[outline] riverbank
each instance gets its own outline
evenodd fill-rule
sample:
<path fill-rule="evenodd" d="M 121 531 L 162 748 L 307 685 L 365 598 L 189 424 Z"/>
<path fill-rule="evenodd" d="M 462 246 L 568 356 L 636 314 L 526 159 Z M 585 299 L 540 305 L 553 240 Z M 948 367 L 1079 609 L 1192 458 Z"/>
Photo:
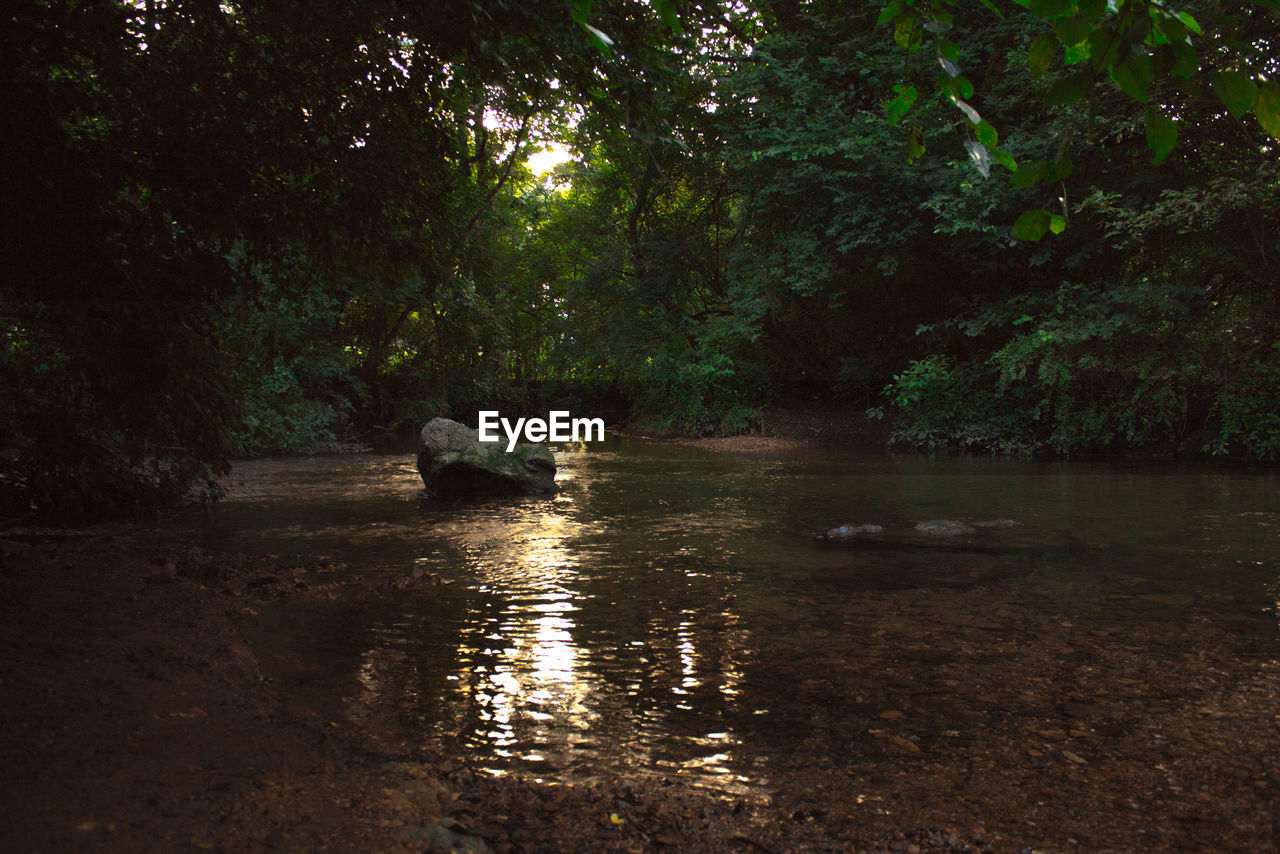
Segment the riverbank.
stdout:
<path fill-rule="evenodd" d="M 771 408 L 762 411 L 760 425 L 756 430 L 741 435 L 692 437 L 637 427 L 628 427 L 616 432 L 622 435 L 684 446 L 695 447 L 715 453 L 741 453 L 780 452 L 806 448 L 833 448 L 870 452 L 881 451 L 887 448 L 891 426 L 884 421 L 868 417 L 864 408 Z"/>
<path fill-rule="evenodd" d="M 561 785 L 552 778 L 486 777 L 427 743 L 388 743 L 344 720 L 322 718 L 265 683 L 238 627 L 267 599 L 432 595 L 430 577 L 349 582 L 340 565 L 121 544 L 108 537 L 35 537 L 0 542 L 0 688 L 5 694 L 0 732 L 0 851 L 325 851 L 1080 851 L 1269 850 L 1280 827 L 1280 758 L 1274 752 L 1278 678 L 1273 617 L 1220 621 L 1221 601 L 1122 587 L 1108 595 L 1118 608 L 1161 608 L 1169 619 L 1123 625 L 1087 615 L 1044 620 L 1035 605 L 959 577 L 942 590 L 887 584 L 868 589 L 844 628 L 824 639 L 819 659 L 802 637 L 778 650 L 761 678 L 790 684 L 798 699 L 836 684 L 857 709 L 812 708 L 810 768 L 779 781 L 769 798 L 719 797 L 675 779 L 617 778 Z"/>

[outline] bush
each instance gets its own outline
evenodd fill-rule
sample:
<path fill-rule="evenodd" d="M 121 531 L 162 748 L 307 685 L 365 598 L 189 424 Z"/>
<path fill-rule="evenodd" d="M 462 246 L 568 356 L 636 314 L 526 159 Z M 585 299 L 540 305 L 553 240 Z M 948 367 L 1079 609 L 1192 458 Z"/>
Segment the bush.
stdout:
<path fill-rule="evenodd" d="M 738 434 L 759 425 L 760 416 L 758 406 L 752 405 L 759 397 L 761 380 L 740 369 L 730 357 L 705 345 L 693 349 L 670 345 L 644 363 L 641 369 L 642 383 L 636 396 L 635 413 L 638 422 L 666 432 L 678 432 L 693 436 Z"/>
<path fill-rule="evenodd" d="M 963 362 L 938 354 L 913 362 L 884 389 L 884 397 L 899 410 L 892 440 L 925 447 L 960 445 L 1013 454 L 1039 450 L 1066 453 L 1107 449 L 1172 451 L 1194 448 L 1219 453 L 1234 452 L 1261 459 L 1274 459 L 1280 451 L 1280 373 L 1273 360 L 1243 357 L 1237 344 L 1267 337 L 1259 330 L 1243 330 L 1216 301 L 1193 288 L 1147 282 L 1108 288 L 1065 283 L 1049 295 L 1025 295 L 980 308 L 970 316 L 943 325 L 988 343 L 977 355 Z"/>

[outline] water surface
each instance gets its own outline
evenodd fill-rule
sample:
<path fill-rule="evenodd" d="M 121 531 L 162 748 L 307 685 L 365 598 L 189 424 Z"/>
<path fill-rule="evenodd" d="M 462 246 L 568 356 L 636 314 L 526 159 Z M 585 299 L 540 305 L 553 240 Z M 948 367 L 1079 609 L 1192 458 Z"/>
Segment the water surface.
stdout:
<path fill-rule="evenodd" d="M 269 676 L 331 715 L 347 717 L 398 743 L 438 743 L 496 774 L 509 770 L 560 778 L 622 773 L 678 776 L 723 792 L 758 792 L 831 750 L 854 756 L 888 689 L 905 694 L 921 673 L 948 683 L 964 680 L 955 650 L 947 651 L 946 625 L 1033 634 L 1041 622 L 1088 628 L 1103 636 L 1114 625 L 1167 625 L 1175 638 L 1183 620 L 1208 620 L 1244 635 L 1272 635 L 1280 537 L 1280 482 L 1274 473 L 1168 465 L 1114 465 L 852 455 L 809 451 L 728 456 L 664 444 L 615 442 L 559 449 L 557 496 L 480 502 L 423 502 L 412 458 L 368 455 L 246 462 L 234 468 L 229 499 L 212 513 L 205 533 L 213 545 L 250 552 L 339 559 L 344 577 L 381 584 L 421 572 L 440 584 L 361 596 L 265 605 L 247 627 Z M 984 549 L 919 548 L 865 550 L 818 547 L 814 534 L 844 522 L 881 524 L 894 533 L 928 518 L 983 519 L 1016 518 L 1019 528 L 994 533 Z M 886 661 L 885 643 L 916 667 L 911 676 L 856 673 L 861 648 Z M 885 619 L 884 609 L 901 609 L 908 638 L 868 636 L 863 616 Z"/>

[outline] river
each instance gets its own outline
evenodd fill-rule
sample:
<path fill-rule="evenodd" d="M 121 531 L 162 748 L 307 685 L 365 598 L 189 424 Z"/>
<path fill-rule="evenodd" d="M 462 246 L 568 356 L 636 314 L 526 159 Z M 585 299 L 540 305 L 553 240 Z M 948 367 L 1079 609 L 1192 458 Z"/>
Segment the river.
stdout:
<path fill-rule="evenodd" d="M 244 626 L 267 675 L 292 696 L 399 744 L 433 743 L 486 771 L 562 779 L 618 774 L 669 776 L 736 797 L 766 792 L 807 768 L 855 762 L 895 738 L 907 752 L 955 739 L 981 740 L 991 727 L 1006 726 L 1025 687 L 1005 680 L 1037 680 L 1046 660 L 1078 680 L 1105 663 L 1107 643 L 1166 644 L 1165 660 L 1201 653 L 1207 638 L 1241 638 L 1244 652 L 1273 642 L 1280 549 L 1280 477 L 1273 471 L 1167 464 L 1048 462 L 853 454 L 803 449 L 732 456 L 660 443 L 615 440 L 557 450 L 559 493 L 553 497 L 479 502 L 424 502 L 411 456 L 355 455 L 238 463 L 228 481 L 229 497 L 210 513 L 200 535 L 215 548 L 339 562 L 335 575 L 380 593 L 258 604 Z M 814 535 L 843 522 L 882 524 L 891 534 L 928 519 L 990 520 L 1015 519 L 1018 527 L 987 532 L 984 547 L 820 548 Z M 904 715 L 916 718 L 909 744 L 884 730 Z M 393 583 L 416 573 L 431 583 L 398 590 Z"/>

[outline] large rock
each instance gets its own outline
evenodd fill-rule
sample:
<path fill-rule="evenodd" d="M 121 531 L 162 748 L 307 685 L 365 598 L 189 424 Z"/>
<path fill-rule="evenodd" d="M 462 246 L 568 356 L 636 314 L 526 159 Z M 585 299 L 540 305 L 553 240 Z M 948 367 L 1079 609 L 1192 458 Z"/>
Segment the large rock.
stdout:
<path fill-rule="evenodd" d="M 551 451 L 544 445 L 520 443 L 508 454 L 505 441 L 481 443 L 476 430 L 449 419 L 435 418 L 428 422 L 421 431 L 418 452 L 417 465 L 428 494 L 441 497 L 526 495 L 554 492 L 556 466 Z"/>

